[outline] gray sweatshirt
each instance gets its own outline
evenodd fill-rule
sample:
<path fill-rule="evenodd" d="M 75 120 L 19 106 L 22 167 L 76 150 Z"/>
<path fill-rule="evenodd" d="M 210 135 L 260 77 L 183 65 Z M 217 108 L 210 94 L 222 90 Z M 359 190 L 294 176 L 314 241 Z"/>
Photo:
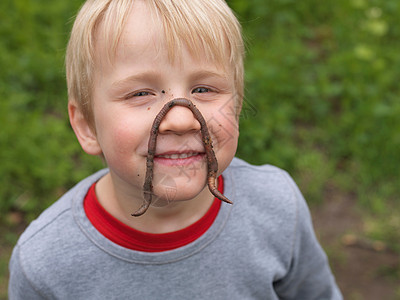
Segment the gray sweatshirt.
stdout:
<path fill-rule="evenodd" d="M 332 274 L 325 254 L 316 240 L 307 206 L 300 192 L 287 173 L 273 166 L 252 166 L 236 157 L 224 173 L 224 193 L 235 205 L 223 203 L 215 222 L 201 237 L 186 246 L 170 251 L 152 253 L 129 250 L 111 242 L 96 230 L 86 216 L 83 206 L 83 200 L 90 186 L 108 171 L 103 170 L 83 180 L 32 222 L 20 238 L 13 252 L 10 265 L 9 299 L 16 299 L 221 299 L 343 299 Z"/>

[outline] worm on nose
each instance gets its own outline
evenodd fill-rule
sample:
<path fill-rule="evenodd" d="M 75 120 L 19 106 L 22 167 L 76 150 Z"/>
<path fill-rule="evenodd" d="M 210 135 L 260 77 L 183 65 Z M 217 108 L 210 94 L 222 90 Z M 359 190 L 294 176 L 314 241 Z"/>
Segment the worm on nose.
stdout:
<path fill-rule="evenodd" d="M 212 141 L 205 120 L 200 112 L 190 100 L 183 98 L 178 98 L 170 101 L 164 105 L 160 112 L 156 116 L 151 129 L 148 145 L 148 153 L 146 163 L 146 172 L 145 181 L 143 187 L 143 192 L 144 200 L 140 208 L 131 215 L 134 216 L 140 216 L 144 214 L 151 204 L 153 195 L 153 187 L 152 183 L 153 179 L 154 157 L 156 149 L 156 145 L 158 133 L 161 122 L 170 109 L 176 105 L 186 107 L 191 110 L 193 114 L 202 127 L 200 129 L 207 158 L 207 165 L 208 169 L 207 176 L 207 182 L 210 192 L 217 198 L 222 201 L 233 204 L 229 199 L 219 192 L 215 184 L 218 168 L 218 163 L 213 148 Z"/>

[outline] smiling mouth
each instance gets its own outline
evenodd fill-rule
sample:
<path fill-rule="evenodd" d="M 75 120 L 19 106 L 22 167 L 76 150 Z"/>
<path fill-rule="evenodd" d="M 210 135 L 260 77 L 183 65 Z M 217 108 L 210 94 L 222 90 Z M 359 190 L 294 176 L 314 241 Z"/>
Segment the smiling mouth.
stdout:
<path fill-rule="evenodd" d="M 176 166 L 180 167 L 189 166 L 204 160 L 206 155 L 204 152 L 186 152 L 182 153 L 165 153 L 163 154 L 155 155 L 154 160 L 154 162 L 157 162 L 158 164 L 170 167 L 176 167 Z"/>
<path fill-rule="evenodd" d="M 192 157 L 203 154 L 204 153 L 194 152 L 189 152 L 187 153 L 180 153 L 166 154 L 156 155 L 156 158 L 176 159 L 183 159 Z"/>

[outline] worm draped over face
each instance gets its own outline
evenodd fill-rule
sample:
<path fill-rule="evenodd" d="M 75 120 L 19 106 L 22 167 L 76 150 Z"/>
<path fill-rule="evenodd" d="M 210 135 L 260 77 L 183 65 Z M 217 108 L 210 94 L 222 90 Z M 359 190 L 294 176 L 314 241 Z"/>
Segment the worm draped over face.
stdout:
<path fill-rule="evenodd" d="M 161 110 L 156 116 L 151 129 L 148 145 L 148 153 L 146 163 L 146 170 L 145 181 L 143 187 L 143 192 L 144 200 L 140 208 L 131 215 L 134 216 L 140 216 L 144 214 L 152 203 L 153 191 L 153 187 L 152 183 L 153 179 L 154 159 L 156 148 L 156 143 L 160 124 L 163 119 L 170 109 L 176 105 L 186 107 L 191 110 L 196 119 L 200 122 L 201 128 L 202 142 L 203 142 L 207 158 L 207 182 L 210 192 L 217 198 L 222 201 L 232 204 L 232 202 L 222 194 L 218 190 L 215 184 L 218 168 L 218 163 L 213 148 L 212 141 L 205 120 L 200 112 L 190 100 L 183 98 L 177 98 L 179 99 L 174 99 L 165 104 Z"/>

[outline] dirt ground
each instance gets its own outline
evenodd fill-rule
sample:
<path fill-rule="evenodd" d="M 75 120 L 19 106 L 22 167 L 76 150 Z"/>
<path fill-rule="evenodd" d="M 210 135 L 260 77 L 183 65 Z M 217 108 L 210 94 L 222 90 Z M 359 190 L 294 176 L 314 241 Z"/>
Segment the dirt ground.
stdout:
<path fill-rule="evenodd" d="M 386 246 L 378 241 L 367 240 L 363 236 L 363 229 L 364 225 L 353 197 L 346 195 L 341 195 L 327 191 L 326 200 L 321 206 L 312 207 L 311 211 L 316 232 L 321 243 L 330 258 L 330 263 L 338 284 L 343 294 L 345 299 L 354 300 L 362 299 L 365 300 L 400 300 L 400 282 L 397 275 L 400 269 L 400 255 L 392 252 L 384 247 Z"/>

